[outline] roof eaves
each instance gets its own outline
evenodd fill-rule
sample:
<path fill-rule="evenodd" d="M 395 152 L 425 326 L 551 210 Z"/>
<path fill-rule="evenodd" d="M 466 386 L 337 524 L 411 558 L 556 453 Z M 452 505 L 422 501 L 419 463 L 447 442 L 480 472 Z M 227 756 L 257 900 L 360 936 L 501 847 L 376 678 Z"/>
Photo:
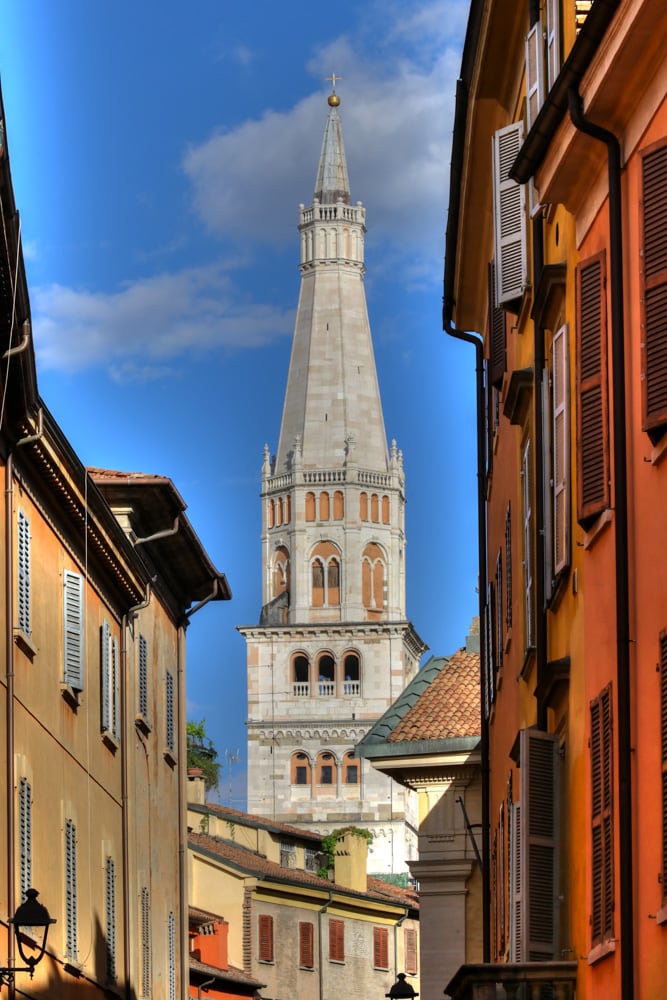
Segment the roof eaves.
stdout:
<path fill-rule="evenodd" d="M 448 754 L 474 751 L 480 746 L 480 736 L 454 737 L 443 739 L 421 740 L 394 742 L 379 742 L 366 746 L 358 744 L 355 752 L 361 757 L 372 760 L 381 760 L 389 758 L 407 758 L 438 754 Z"/>

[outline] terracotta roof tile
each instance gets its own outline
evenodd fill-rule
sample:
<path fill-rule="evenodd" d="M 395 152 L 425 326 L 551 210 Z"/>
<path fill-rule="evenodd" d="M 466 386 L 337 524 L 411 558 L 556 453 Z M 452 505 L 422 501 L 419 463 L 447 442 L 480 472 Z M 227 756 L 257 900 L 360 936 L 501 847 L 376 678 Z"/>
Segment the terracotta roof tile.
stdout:
<path fill-rule="evenodd" d="M 481 730 L 480 715 L 480 653 L 470 653 L 463 647 L 445 661 L 437 674 L 387 736 L 387 742 L 410 742 L 418 740 L 442 740 L 452 738 L 478 736 Z"/>
<path fill-rule="evenodd" d="M 256 826 L 267 830 L 290 835 L 299 839 L 320 844 L 323 836 L 309 830 L 278 822 L 259 815 L 251 814 L 212 802 L 208 802 L 203 806 L 194 806 L 190 803 L 189 808 L 202 812 L 210 812 L 222 818 L 236 819 L 245 825 Z"/>

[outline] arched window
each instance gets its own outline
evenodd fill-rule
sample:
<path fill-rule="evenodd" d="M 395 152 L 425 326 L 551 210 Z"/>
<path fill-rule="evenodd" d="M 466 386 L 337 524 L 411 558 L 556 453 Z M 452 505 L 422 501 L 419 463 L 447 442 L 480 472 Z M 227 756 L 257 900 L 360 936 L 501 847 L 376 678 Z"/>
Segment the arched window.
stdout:
<path fill-rule="evenodd" d="M 319 520 L 329 520 L 330 516 L 330 505 L 328 492 L 320 492 L 320 503 Z"/>
<path fill-rule="evenodd" d="M 285 498 L 285 523 L 289 523 L 291 520 L 291 496 L 287 495 Z"/>
<path fill-rule="evenodd" d="M 305 498 L 305 517 L 306 521 L 315 521 L 316 518 L 315 513 L 315 494 L 311 492 L 307 492 Z"/>
<path fill-rule="evenodd" d="M 278 499 L 277 512 L 277 524 L 282 526 L 284 514 L 283 503 L 283 499 L 282 497 Z"/>
<path fill-rule="evenodd" d="M 306 753 L 299 751 L 292 755 L 291 762 L 291 784 L 295 785 L 306 786 L 311 785 L 312 779 L 312 769 L 310 759 Z"/>
<path fill-rule="evenodd" d="M 364 607 L 373 613 L 372 617 L 377 618 L 384 607 L 385 599 L 386 564 L 382 549 L 376 543 L 370 543 L 364 550 L 362 561 L 362 596 Z"/>
<path fill-rule="evenodd" d="M 379 503 L 377 494 L 371 494 L 371 521 L 375 523 L 379 523 Z"/>
<path fill-rule="evenodd" d="M 289 590 L 290 578 L 290 567 L 288 550 L 284 546 L 280 546 L 276 551 L 274 557 L 272 579 L 272 598 L 275 598 L 284 592 Z"/>
<path fill-rule="evenodd" d="M 310 666 L 308 658 L 304 654 L 298 653 L 293 656 L 292 663 L 293 685 L 293 694 L 297 697 L 307 697 L 310 693 Z"/>
<path fill-rule="evenodd" d="M 334 495 L 333 512 L 334 520 L 342 520 L 344 517 L 344 496 L 342 491 L 336 491 Z"/>
<path fill-rule="evenodd" d="M 348 751 L 344 756 L 342 764 L 343 774 L 343 783 L 348 786 L 360 784 L 360 762 L 359 758 L 355 758 L 353 751 Z"/>
<path fill-rule="evenodd" d="M 311 558 L 312 588 L 311 603 L 313 607 L 334 607 L 340 605 L 340 589 L 341 585 L 340 576 L 340 556 L 337 548 L 332 542 L 321 542 L 315 546 Z"/>
<path fill-rule="evenodd" d="M 337 765 L 335 756 L 331 752 L 325 751 L 318 755 L 316 766 L 316 784 L 335 787 L 337 783 Z"/>
<path fill-rule="evenodd" d="M 354 696 L 360 694 L 360 661 L 357 652 L 349 652 L 344 655 L 343 662 L 343 694 L 346 696 Z"/>
<path fill-rule="evenodd" d="M 335 662 L 332 656 L 327 653 L 319 654 L 317 661 L 318 693 L 321 697 L 331 697 L 335 696 L 336 685 L 335 684 Z"/>
<path fill-rule="evenodd" d="M 368 521 L 368 496 L 366 492 L 362 492 L 360 495 L 360 517 L 362 521 Z"/>
<path fill-rule="evenodd" d="M 385 525 L 390 523 L 390 503 L 388 495 L 383 495 L 382 500 L 382 521 Z"/>
<path fill-rule="evenodd" d="M 269 501 L 268 510 L 268 527 L 272 529 L 275 525 L 275 502 L 273 499 Z"/>

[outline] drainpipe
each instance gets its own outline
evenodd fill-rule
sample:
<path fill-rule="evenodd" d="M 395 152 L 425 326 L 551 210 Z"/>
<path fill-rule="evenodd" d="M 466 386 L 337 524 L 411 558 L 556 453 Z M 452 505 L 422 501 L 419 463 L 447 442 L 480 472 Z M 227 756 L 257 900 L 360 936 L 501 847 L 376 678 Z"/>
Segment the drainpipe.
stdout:
<path fill-rule="evenodd" d="M 5 488 L 5 604 L 6 626 L 5 644 L 6 666 L 6 765 L 7 851 L 7 912 L 12 915 L 16 910 L 15 894 L 15 806 L 14 791 L 15 779 L 14 756 L 14 642 L 13 637 L 14 601 L 13 490 L 13 455 L 10 451 L 5 466 L 6 483 Z M 15 935 L 13 923 L 7 923 L 8 965 L 12 966 L 14 962 L 14 945 Z M 10 998 L 15 995 L 13 981 L 8 986 Z"/>
<path fill-rule="evenodd" d="M 402 925 L 409 915 L 409 908 L 406 907 L 404 913 L 396 923 L 394 926 L 394 978 L 396 979 L 398 975 L 398 930 Z"/>
<path fill-rule="evenodd" d="M 633 884 L 632 821 L 630 642 L 628 504 L 627 473 L 622 236 L 621 155 L 619 141 L 613 133 L 585 119 L 582 99 L 576 87 L 571 87 L 567 93 L 571 119 L 577 129 L 607 146 L 608 161 L 610 270 L 611 304 L 614 495 L 614 530 L 616 561 L 615 571 L 619 799 L 619 856 L 625 861 L 619 866 L 620 906 L 621 1000 L 632 1000 L 634 993 Z"/>
<path fill-rule="evenodd" d="M 319 970 L 319 1000 L 324 1000 L 323 967 L 323 947 L 322 924 L 322 915 L 328 908 L 331 904 L 333 897 L 333 891 L 329 889 L 329 897 L 325 904 L 318 910 L 318 930 Z"/>
<path fill-rule="evenodd" d="M 480 632 L 481 773 L 482 821 L 482 909 L 483 961 L 487 963 L 491 961 L 490 889 L 489 840 L 490 818 L 489 795 L 489 727 L 485 703 L 486 630 L 484 626 L 484 612 L 487 584 L 485 467 L 485 398 L 483 340 L 480 334 L 455 330 L 452 320 L 454 306 L 453 289 L 454 277 L 453 262 L 456 256 L 459 215 L 459 194 L 462 176 L 462 166 L 468 98 L 467 85 L 461 77 L 457 82 L 451 161 L 450 188 L 450 205 L 446 236 L 446 254 L 443 308 L 443 329 L 449 335 L 475 347 L 476 371 L 477 474 L 478 532 L 478 576 Z"/>
<path fill-rule="evenodd" d="M 210 979 L 206 980 L 199 985 L 197 994 L 198 1000 L 202 1000 L 202 990 L 210 986 L 216 982 L 216 977 L 211 977 Z"/>

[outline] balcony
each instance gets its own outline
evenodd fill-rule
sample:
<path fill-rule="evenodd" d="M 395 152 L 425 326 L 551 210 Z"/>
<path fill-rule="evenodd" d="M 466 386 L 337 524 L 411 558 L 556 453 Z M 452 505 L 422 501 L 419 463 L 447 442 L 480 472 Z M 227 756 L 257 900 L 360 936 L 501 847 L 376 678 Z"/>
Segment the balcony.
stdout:
<path fill-rule="evenodd" d="M 307 682 L 293 682 L 293 696 L 298 698 L 305 697 L 309 697 L 310 693 L 310 684 Z"/>
<path fill-rule="evenodd" d="M 445 989 L 445 995 L 454 1000 L 529 1000 L 575 1000 L 576 988 L 577 961 L 547 961 L 546 962 L 473 964 L 461 966 Z"/>

